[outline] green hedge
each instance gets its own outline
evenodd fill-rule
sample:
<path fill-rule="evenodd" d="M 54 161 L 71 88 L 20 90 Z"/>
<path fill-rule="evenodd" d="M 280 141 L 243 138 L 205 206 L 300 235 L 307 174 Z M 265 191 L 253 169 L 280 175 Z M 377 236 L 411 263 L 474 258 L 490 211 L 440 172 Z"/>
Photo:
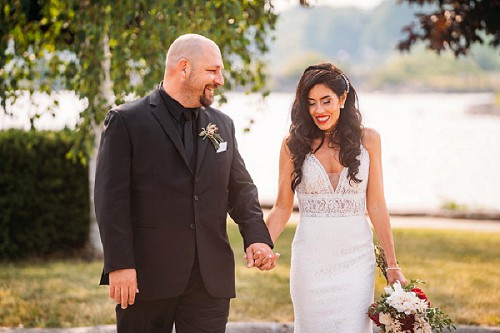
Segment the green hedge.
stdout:
<path fill-rule="evenodd" d="M 75 135 L 69 131 L 59 131 L 61 132 L 8 130 L 0 132 L 0 259 L 14 259 L 58 253 L 81 248 L 87 240 L 89 229 L 89 205 L 88 168 L 77 162 L 73 162 L 65 157 L 71 146 Z"/>

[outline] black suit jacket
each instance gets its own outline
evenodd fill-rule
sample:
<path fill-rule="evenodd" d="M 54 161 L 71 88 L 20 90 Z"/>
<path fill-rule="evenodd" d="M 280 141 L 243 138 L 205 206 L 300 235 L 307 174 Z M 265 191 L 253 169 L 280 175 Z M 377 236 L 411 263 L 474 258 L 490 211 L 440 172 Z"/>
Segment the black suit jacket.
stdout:
<path fill-rule="evenodd" d="M 245 249 L 252 243 L 259 242 L 273 245 L 263 219 L 256 188 L 238 151 L 234 125 L 230 118 L 218 110 L 210 107 L 200 109 L 197 133 L 209 123 L 217 124 L 218 132 L 227 143 L 227 151 L 217 153 L 210 140 L 197 137 L 197 165 L 194 171 L 189 168 L 180 137 L 156 88 L 149 96 L 120 106 L 110 111 L 107 115 L 98 153 L 95 186 L 95 207 L 104 253 L 104 266 L 101 284 L 108 284 L 108 272 L 120 269 L 136 268 L 138 276 L 139 299 L 159 299 L 179 296 L 187 284 L 197 251 L 202 278 L 209 293 L 214 297 L 227 298 L 235 297 L 234 256 L 228 240 L 226 222 L 227 212 L 240 227 Z"/>

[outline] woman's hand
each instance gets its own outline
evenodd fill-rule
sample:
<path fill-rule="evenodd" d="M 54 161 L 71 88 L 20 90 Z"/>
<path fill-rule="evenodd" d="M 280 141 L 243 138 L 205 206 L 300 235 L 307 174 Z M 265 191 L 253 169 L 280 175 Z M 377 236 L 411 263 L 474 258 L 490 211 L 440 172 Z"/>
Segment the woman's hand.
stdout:
<path fill-rule="evenodd" d="M 387 272 L 388 285 L 392 285 L 397 281 L 399 281 L 401 285 L 406 285 L 408 282 L 400 269 L 396 269 L 398 270 L 389 270 L 385 271 Z"/>

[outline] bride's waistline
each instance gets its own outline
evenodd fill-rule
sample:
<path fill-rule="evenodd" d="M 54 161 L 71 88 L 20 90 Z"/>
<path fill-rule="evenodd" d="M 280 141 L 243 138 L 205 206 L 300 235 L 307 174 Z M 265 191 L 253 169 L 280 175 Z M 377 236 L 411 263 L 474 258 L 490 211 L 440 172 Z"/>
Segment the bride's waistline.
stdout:
<path fill-rule="evenodd" d="M 315 220 L 312 222 L 317 222 L 315 221 L 321 222 L 325 221 L 326 222 L 341 222 L 345 221 L 346 222 L 354 220 L 359 221 L 367 221 L 366 213 L 362 213 L 354 215 L 331 214 L 322 214 L 300 213 L 299 211 L 300 219 L 300 220 L 311 219 Z"/>
<path fill-rule="evenodd" d="M 309 193 L 297 192 L 297 198 L 311 199 L 318 200 L 328 199 L 341 200 L 345 199 L 350 200 L 363 200 L 367 197 L 365 192 L 355 193 Z"/>

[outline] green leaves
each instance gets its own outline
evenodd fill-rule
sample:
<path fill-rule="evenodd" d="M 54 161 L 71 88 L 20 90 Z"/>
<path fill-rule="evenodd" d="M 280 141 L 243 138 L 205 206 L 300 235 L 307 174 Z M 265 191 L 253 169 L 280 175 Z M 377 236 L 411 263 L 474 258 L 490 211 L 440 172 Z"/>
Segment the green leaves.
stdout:
<path fill-rule="evenodd" d="M 66 153 L 70 148 L 74 140 L 74 134 L 69 131 L 51 132 L 35 131 L 9 130 L 0 132 L 0 212 L 0 259 L 12 259 L 46 255 L 54 252 L 80 249 L 87 239 L 89 228 L 89 204 L 88 169 L 80 163 L 74 163 L 66 158 Z"/>
<path fill-rule="evenodd" d="M 374 246 L 375 257 L 377 266 L 380 270 L 380 271 L 384 276 L 387 282 L 388 282 L 387 272 L 386 270 L 388 266 L 387 263 L 385 256 L 385 253 L 382 247 L 379 243 L 375 243 Z"/>
<path fill-rule="evenodd" d="M 83 142 L 74 147 L 73 156 L 81 155 L 83 147 L 93 147 L 92 124 L 99 124 L 113 103 L 123 101 L 124 96 L 130 93 L 142 96 L 151 90 L 163 77 L 166 51 L 173 40 L 182 34 L 192 32 L 202 34 L 214 40 L 220 47 L 225 63 L 226 90 L 242 85 L 250 91 L 263 91 L 266 79 L 266 67 L 261 55 L 268 51 L 269 34 L 274 29 L 277 17 L 269 0 L 241 1 L 205 1 L 197 0 L 152 2 L 144 0 L 102 1 L 98 3 L 86 1 L 41 0 L 33 2 L 0 0 L 0 89 L 1 109 L 9 113 L 7 100 L 18 90 L 42 90 L 48 92 L 58 89 L 76 90 L 80 98 L 88 100 L 88 107 L 82 114 L 79 136 Z M 12 55 L 4 53 L 10 45 L 14 47 Z"/>

